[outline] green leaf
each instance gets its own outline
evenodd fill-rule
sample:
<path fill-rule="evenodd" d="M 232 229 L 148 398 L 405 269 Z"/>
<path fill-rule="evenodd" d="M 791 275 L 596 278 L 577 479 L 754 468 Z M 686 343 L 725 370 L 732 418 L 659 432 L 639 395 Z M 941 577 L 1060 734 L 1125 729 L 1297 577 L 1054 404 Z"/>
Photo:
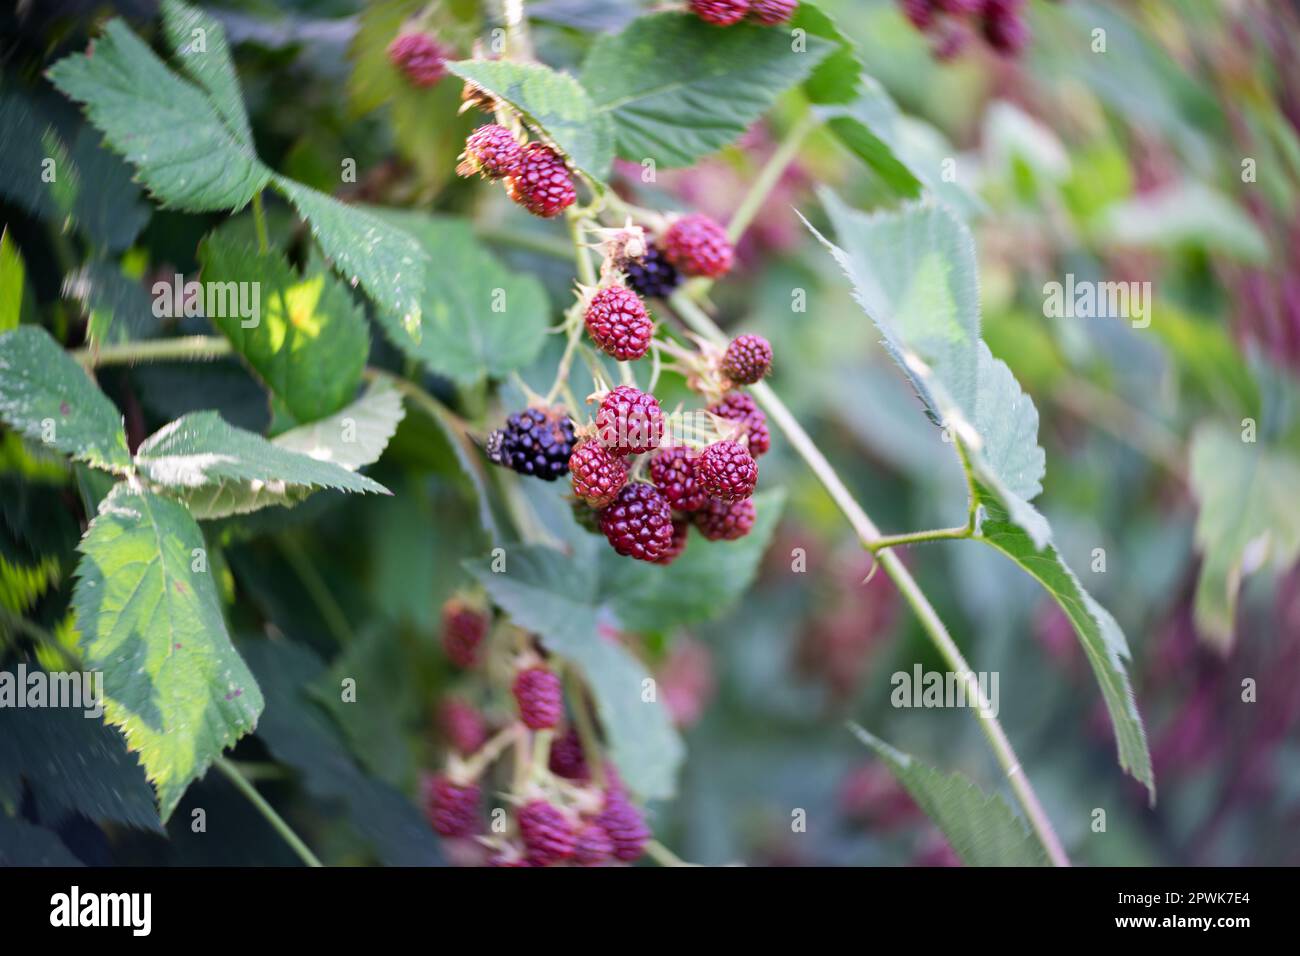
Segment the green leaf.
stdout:
<path fill-rule="evenodd" d="M 505 61 L 464 60 L 447 63 L 451 72 L 509 104 L 522 113 L 526 122 L 554 143 L 568 158 L 573 165 L 597 182 L 604 182 L 613 159 L 614 137 L 613 125 L 608 115 L 597 111 L 586 89 L 572 77 L 540 64 Z"/>
<path fill-rule="evenodd" d="M 137 168 L 141 179 L 154 197 L 166 207 L 195 212 L 240 209 L 267 184 L 270 174 L 248 143 L 240 141 L 204 91 L 171 71 L 120 19 L 109 21 L 90 55 L 72 54 L 50 67 L 49 78 L 61 92 L 84 104 L 88 119 L 103 132 L 109 144 Z"/>
<path fill-rule="evenodd" d="M 218 231 L 205 238 L 199 250 L 203 282 L 210 298 L 216 289 L 227 289 L 229 306 L 208 317 L 272 390 L 292 416 L 300 422 L 310 422 L 336 412 L 355 395 L 370 348 L 365 317 L 344 285 L 327 272 L 313 270 L 301 276 L 278 251 L 264 254 Z M 260 313 L 247 319 L 235 305 L 237 288 L 255 285 L 251 295 Z"/>
<path fill-rule="evenodd" d="M 429 263 L 419 245 L 412 237 L 365 209 L 344 204 L 330 196 L 278 175 L 273 183 L 290 200 L 301 216 L 309 222 L 314 236 L 340 273 L 353 285 L 359 283 L 376 304 L 381 316 L 396 317 L 411 336 L 418 335 L 421 317 L 419 299 Z"/>
<path fill-rule="evenodd" d="M 393 343 L 432 370 L 463 384 L 472 384 L 487 376 L 499 378 L 530 363 L 543 347 L 551 309 L 543 286 L 534 276 L 508 268 L 476 240 L 466 221 L 418 215 L 385 213 L 386 218 L 417 239 L 423 252 L 438 268 L 429 270 L 418 306 L 424 318 L 418 341 L 390 315 L 378 314 L 378 319 Z"/>
<path fill-rule="evenodd" d="M 20 323 L 24 310 L 24 302 L 30 299 L 31 293 L 26 282 L 26 270 L 21 254 L 6 227 L 0 234 L 0 334 L 16 328 Z"/>
<path fill-rule="evenodd" d="M 980 492 L 985 514 L 980 526 L 980 538 L 1007 556 L 1044 587 L 1071 622 L 1099 685 L 1115 732 L 1120 767 L 1146 785 L 1153 805 L 1156 797 L 1155 782 L 1143 723 L 1126 670 L 1126 662 L 1132 659 L 1125 636 L 1113 616 L 1086 591 L 1051 543 L 1039 547 L 1024 528 L 1010 518 L 994 497 Z"/>
<path fill-rule="evenodd" d="M 932 422 L 944 426 L 968 473 L 977 509 L 977 537 L 1004 552 L 1046 588 L 1064 609 L 1095 672 L 1115 729 L 1121 767 L 1147 785 L 1154 801 L 1154 782 L 1144 732 L 1123 663 L 1130 656 L 1123 634 L 1112 617 L 1082 589 L 1053 546 L 1048 522 L 1029 502 L 1040 493 L 1046 457 L 1037 443 L 1038 413 L 1005 364 L 994 358 L 979 336 L 980 320 L 974 244 L 966 227 L 946 206 L 908 205 L 899 210 L 868 216 L 846 207 L 828 191 L 822 195 L 842 248 L 822 239 L 853 283 L 855 298 L 883 335 L 883 344 L 913 386 Z"/>
<path fill-rule="evenodd" d="M 182 70 L 208 93 L 211 102 L 225 122 L 228 129 L 240 143 L 252 150 L 254 145 L 245 106 L 224 29 L 218 21 L 197 8 L 176 0 L 163 0 L 161 11 L 167 40 Z"/>
<path fill-rule="evenodd" d="M 317 488 L 331 488 L 347 492 L 390 493 L 380 484 L 337 465 L 274 445 L 259 435 L 225 423 L 215 411 L 199 411 L 165 425 L 143 441 L 135 455 L 135 466 L 146 479 L 186 492 L 202 491 L 194 501 L 213 502 L 212 496 L 251 486 L 253 490 L 264 488 L 273 494 L 302 493 Z M 212 519 L 211 507 L 204 505 L 202 517 Z"/>
<path fill-rule="evenodd" d="M 124 471 L 131 463 L 121 414 L 78 365 L 42 327 L 25 326 L 0 334 L 0 419 L 30 438 L 92 465 L 118 472 Z"/>
<path fill-rule="evenodd" d="M 789 30 L 743 23 L 723 29 L 708 25 L 692 14 L 669 12 L 640 17 L 619 34 L 598 37 L 584 62 L 581 79 L 597 109 L 613 117 L 619 156 L 637 162 L 651 159 L 663 167 L 686 167 L 732 143 L 770 108 L 781 93 L 806 79 L 836 45 L 817 36 L 808 36 L 805 50 L 794 52 Z"/>
<path fill-rule="evenodd" d="M 961 773 L 946 774 L 890 746 L 855 724 L 850 724 L 851 731 L 877 754 L 925 813 L 939 828 L 964 864 L 970 866 L 1047 866 L 1048 860 L 1043 849 L 1000 796 L 987 794 Z"/>
<path fill-rule="evenodd" d="M 830 41 L 835 47 L 804 82 L 804 89 L 810 101 L 816 104 L 848 104 L 857 97 L 863 65 L 851 40 L 842 33 L 834 20 L 813 3 L 802 0 L 790 22 L 790 29 L 802 29 L 808 34 Z"/>
<path fill-rule="evenodd" d="M 258 685 L 230 643 L 209 565 L 197 561 L 207 551 L 198 525 L 182 504 L 120 484 L 103 502 L 80 545 L 82 555 L 72 601 L 81 635 L 80 644 L 86 669 L 103 673 L 105 721 L 121 728 L 157 792 L 162 821 L 167 820 L 189 784 L 204 773 L 212 761 L 254 726 L 264 703 Z"/>
<path fill-rule="evenodd" d="M 612 552 L 602 552 L 601 588 L 623 627 L 633 631 L 662 631 L 711 619 L 725 613 L 752 584 L 760 562 L 778 522 L 784 502 L 784 491 L 777 489 L 754 496 L 757 515 L 753 530 L 743 538 L 733 542 L 708 542 L 693 534 L 683 555 L 666 568 L 620 558 Z"/>
<path fill-rule="evenodd" d="M 55 832 L 0 813 L 0 867 L 79 867 L 84 865 L 80 859 L 73 855 Z"/>
<path fill-rule="evenodd" d="M 1242 434 L 1218 424 L 1204 424 L 1196 430 L 1189 453 L 1191 485 L 1200 506 L 1195 529 L 1196 544 L 1203 555 L 1195 601 L 1195 617 L 1199 629 L 1208 641 L 1226 653 L 1233 644 L 1238 593 L 1244 577 L 1268 564 L 1284 569 L 1300 557 L 1300 511 L 1294 501 L 1300 485 L 1300 460 L 1282 451 L 1242 440 Z"/>
<path fill-rule="evenodd" d="M 378 461 L 405 414 L 401 395 L 390 376 L 380 375 L 371 382 L 361 396 L 334 415 L 284 432 L 272 440 L 272 445 L 324 462 L 330 462 L 352 471 Z"/>
<path fill-rule="evenodd" d="M 642 664 L 612 636 L 604 609 L 599 606 L 597 573 L 594 560 L 579 560 L 543 546 L 525 546 L 508 549 L 505 572 L 494 573 L 491 560 L 466 562 L 466 566 L 492 597 L 520 626 L 538 633 L 547 647 L 578 666 L 592 690 L 614 761 L 627 785 L 645 799 L 667 799 L 674 794 L 676 774 L 685 753 L 666 709 L 659 700 L 644 701 L 642 683 L 648 676 Z"/>

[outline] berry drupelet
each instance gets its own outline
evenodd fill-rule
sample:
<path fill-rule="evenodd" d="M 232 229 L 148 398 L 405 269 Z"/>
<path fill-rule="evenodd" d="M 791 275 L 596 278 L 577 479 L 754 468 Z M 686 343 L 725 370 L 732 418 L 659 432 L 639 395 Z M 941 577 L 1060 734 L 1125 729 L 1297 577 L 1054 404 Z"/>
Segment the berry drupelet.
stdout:
<path fill-rule="evenodd" d="M 663 449 L 650 459 L 648 470 L 651 480 L 663 495 L 672 509 L 678 512 L 692 512 L 704 506 L 708 499 L 708 494 L 700 487 L 695 479 L 693 461 L 695 454 L 686 446 L 675 446 Z"/>
<path fill-rule="evenodd" d="M 489 435 L 485 450 L 490 461 L 525 475 L 533 476 L 549 481 L 554 481 L 568 472 L 568 464 L 575 441 L 574 423 L 568 416 L 557 412 L 550 413 L 538 408 L 530 408 L 509 417 L 504 426 Z"/>

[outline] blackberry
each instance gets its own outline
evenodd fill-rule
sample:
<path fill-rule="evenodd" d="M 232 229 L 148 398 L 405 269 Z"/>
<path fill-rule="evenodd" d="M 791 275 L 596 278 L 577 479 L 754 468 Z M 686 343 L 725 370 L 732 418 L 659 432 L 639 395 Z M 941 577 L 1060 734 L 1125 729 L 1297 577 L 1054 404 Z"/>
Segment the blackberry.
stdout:
<path fill-rule="evenodd" d="M 798 0 L 751 0 L 750 15 L 761 24 L 771 26 L 784 22 L 790 18 L 798 6 Z"/>
<path fill-rule="evenodd" d="M 523 147 L 515 167 L 506 180 L 508 195 L 516 202 L 535 215 L 545 218 L 552 218 L 576 201 L 576 191 L 566 163 L 556 151 L 545 144 L 535 142 Z"/>
<path fill-rule="evenodd" d="M 752 530 L 756 515 L 756 511 L 752 499 L 730 502 L 713 499 L 702 509 L 693 513 L 691 517 L 695 526 L 705 538 L 712 541 L 735 540 L 745 536 Z"/>
<path fill-rule="evenodd" d="M 452 750 L 466 756 L 477 751 L 488 739 L 489 731 L 482 715 L 475 707 L 460 698 L 450 697 L 444 700 L 439 710 L 439 725 Z"/>
<path fill-rule="evenodd" d="M 669 547 L 654 563 L 664 566 L 671 565 L 684 551 L 688 542 L 689 523 L 688 518 L 672 518 L 672 539 Z"/>
<path fill-rule="evenodd" d="M 1014 57 L 1022 51 L 1029 39 L 1029 29 L 1021 13 L 1021 0 L 985 0 L 983 9 L 982 32 L 987 43 L 1000 55 Z"/>
<path fill-rule="evenodd" d="M 730 26 L 742 20 L 749 11 L 750 5 L 750 0 L 689 0 L 689 9 L 704 21 L 719 26 Z"/>
<path fill-rule="evenodd" d="M 630 385 L 620 385 L 609 392 L 603 399 L 595 417 L 596 437 L 614 456 L 645 453 L 658 447 L 663 439 L 664 424 L 662 411 L 656 398 Z"/>
<path fill-rule="evenodd" d="M 611 788 L 606 791 L 604 807 L 596 820 L 607 832 L 613 844 L 614 857 L 623 862 L 632 862 L 640 858 L 652 835 L 645 823 L 642 814 L 629 800 L 621 788 Z"/>
<path fill-rule="evenodd" d="M 587 331 L 593 342 L 605 353 L 621 361 L 637 360 L 644 356 L 649 348 L 654 329 L 653 322 L 639 296 L 630 288 L 620 285 L 608 285 L 598 288 L 592 296 L 586 310 L 584 320 Z"/>
<path fill-rule="evenodd" d="M 657 245 L 650 245 L 640 260 L 628 260 L 623 268 L 628 284 L 636 293 L 644 298 L 666 299 L 680 285 L 681 277 L 674 266 L 668 261 L 663 251 Z"/>
<path fill-rule="evenodd" d="M 573 862 L 581 866 L 596 866 L 608 862 L 615 851 L 615 847 L 607 831 L 598 823 L 590 822 L 583 825 L 576 834 Z"/>
<path fill-rule="evenodd" d="M 745 447 L 734 441 L 725 440 L 712 443 L 694 461 L 696 482 L 712 497 L 727 501 L 735 501 L 749 498 L 753 493 L 758 477 L 758 469 L 756 463 Z"/>
<path fill-rule="evenodd" d="M 700 213 L 692 213 L 676 219 L 664 234 L 663 243 L 666 257 L 681 272 L 688 276 L 720 277 L 730 270 L 734 256 L 734 250 L 725 229 L 710 217 Z"/>
<path fill-rule="evenodd" d="M 673 532 L 671 511 L 665 498 L 655 487 L 642 481 L 625 486 L 613 503 L 600 512 L 600 528 L 618 554 L 649 562 L 656 561 L 669 551 L 672 545 Z"/>
<path fill-rule="evenodd" d="M 557 674 L 543 666 L 535 666 L 520 671 L 513 682 L 512 691 L 523 723 L 531 730 L 541 730 L 556 727 L 563 713 L 563 702 L 561 681 Z"/>
<path fill-rule="evenodd" d="M 691 512 L 704 506 L 709 496 L 698 484 L 695 479 L 693 462 L 694 454 L 688 447 L 674 446 L 662 450 L 650 459 L 648 471 L 651 480 L 663 495 L 672 509 L 678 512 Z"/>
<path fill-rule="evenodd" d="M 734 391 L 729 393 L 719 402 L 709 408 L 710 412 L 720 417 L 739 422 L 744 426 L 748 449 L 751 455 L 756 458 L 766 453 L 770 448 L 770 433 L 768 428 L 766 415 L 749 394 Z"/>
<path fill-rule="evenodd" d="M 390 61 L 413 86 L 426 87 L 433 85 L 446 75 L 445 62 L 453 54 L 430 35 L 420 32 L 401 33 L 388 45 L 387 54 Z"/>
<path fill-rule="evenodd" d="M 499 124 L 487 124 L 476 129 L 467 139 L 462 161 L 457 165 L 457 173 L 462 176 L 470 176 L 477 172 L 490 179 L 500 179 L 512 173 L 518 165 L 523 150 L 510 131 Z"/>
<path fill-rule="evenodd" d="M 568 416 L 559 413 L 551 414 L 537 408 L 530 408 L 509 417 L 503 428 L 492 432 L 487 441 L 486 452 L 491 461 L 522 474 L 553 481 L 566 474 L 575 441 L 574 423 Z"/>
<path fill-rule="evenodd" d="M 527 803 L 518 811 L 518 822 L 528 861 L 532 865 L 545 866 L 565 861 L 574 854 L 576 841 L 573 824 L 562 811 L 545 800 L 538 798 Z"/>
<path fill-rule="evenodd" d="M 760 335 L 746 334 L 737 337 L 728 344 L 721 362 L 721 369 L 734 385 L 752 385 L 764 378 L 770 372 L 773 356 L 772 347 L 768 341 Z"/>
<path fill-rule="evenodd" d="M 570 459 L 569 466 L 574 493 L 592 508 L 601 508 L 609 505 L 627 481 L 627 467 L 625 459 L 614 455 L 596 440 L 588 440 L 580 443 L 575 449 Z"/>
<path fill-rule="evenodd" d="M 480 823 L 478 812 L 481 793 L 480 787 L 473 783 L 458 784 L 445 774 L 438 774 L 426 783 L 426 813 L 433 829 L 442 836 L 450 838 L 470 836 L 477 832 Z"/>
<path fill-rule="evenodd" d="M 567 732 L 553 741 L 550 751 L 548 765 L 551 772 L 566 779 L 577 781 L 587 781 L 590 777 L 590 772 L 580 738 L 575 729 L 571 728 Z"/>
<path fill-rule="evenodd" d="M 458 598 L 452 597 L 442 607 L 442 642 L 445 653 L 456 666 L 467 669 L 472 668 L 478 662 L 480 647 L 488 631 L 490 620 L 485 614 Z"/>

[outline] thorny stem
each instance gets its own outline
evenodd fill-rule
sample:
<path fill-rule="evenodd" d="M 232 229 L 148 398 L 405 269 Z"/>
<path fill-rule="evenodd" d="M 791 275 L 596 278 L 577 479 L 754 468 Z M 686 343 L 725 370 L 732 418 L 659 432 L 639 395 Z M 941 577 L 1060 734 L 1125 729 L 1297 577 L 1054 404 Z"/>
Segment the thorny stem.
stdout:
<path fill-rule="evenodd" d="M 213 762 L 213 766 L 223 773 L 260 812 L 306 865 L 310 867 L 322 867 L 321 862 L 232 762 L 219 755 Z"/>

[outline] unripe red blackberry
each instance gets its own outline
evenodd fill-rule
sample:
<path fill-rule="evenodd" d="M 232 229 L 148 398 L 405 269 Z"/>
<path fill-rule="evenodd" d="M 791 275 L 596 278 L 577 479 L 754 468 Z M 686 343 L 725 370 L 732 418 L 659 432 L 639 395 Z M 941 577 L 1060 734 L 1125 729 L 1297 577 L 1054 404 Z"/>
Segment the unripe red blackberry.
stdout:
<path fill-rule="evenodd" d="M 667 258 L 679 271 L 688 276 L 720 277 L 730 270 L 734 256 L 734 250 L 724 228 L 710 217 L 700 213 L 693 213 L 681 217 L 674 221 L 663 236 L 663 245 Z"/>
<path fill-rule="evenodd" d="M 612 788 L 606 791 L 604 807 L 596 820 L 607 832 L 613 844 L 615 858 L 624 862 L 632 862 L 640 858 L 652 835 L 645 823 L 642 814 L 630 801 L 621 788 Z"/>
<path fill-rule="evenodd" d="M 462 176 L 469 176 L 478 173 L 490 179 L 500 179 L 512 173 L 518 165 L 522 152 L 522 148 L 508 129 L 498 124 L 487 124 L 476 129 L 467 139 L 462 161 L 457 165 L 457 173 Z"/>
<path fill-rule="evenodd" d="M 596 438 L 614 455 L 622 456 L 647 452 L 659 447 L 662 441 L 664 429 L 663 415 L 657 399 L 633 386 L 620 385 L 609 392 L 603 399 L 595 417 Z"/>
<path fill-rule="evenodd" d="M 558 675 L 543 666 L 533 666 L 520 671 L 516 676 L 512 686 L 512 691 L 523 723 L 532 730 L 550 729 L 557 725 L 563 713 L 563 701 L 561 681 Z"/>
<path fill-rule="evenodd" d="M 1021 0 L 984 0 L 981 28 L 985 39 L 995 51 L 1004 56 L 1011 57 L 1018 55 L 1029 41 L 1029 28 L 1021 13 Z"/>
<path fill-rule="evenodd" d="M 577 781 L 584 781 L 590 778 L 590 772 L 580 738 L 576 730 L 570 728 L 565 734 L 556 738 L 552 743 L 549 756 L 548 765 L 551 772 L 566 779 Z"/>
<path fill-rule="evenodd" d="M 696 480 L 704 491 L 712 497 L 727 501 L 735 501 L 749 498 L 753 493 L 758 477 L 757 464 L 745 447 L 734 441 L 724 440 L 709 444 L 694 461 Z"/>
<path fill-rule="evenodd" d="M 935 5 L 934 0 L 899 0 L 899 4 L 902 11 L 915 28 L 923 32 L 928 30 L 935 21 Z"/>
<path fill-rule="evenodd" d="M 585 313 L 585 326 L 593 342 L 604 352 L 621 361 L 631 361 L 643 357 L 649 348 L 654 329 L 653 323 L 644 304 L 635 291 L 623 285 L 607 285 L 598 288 L 592 296 Z"/>
<path fill-rule="evenodd" d="M 730 26 L 742 20 L 749 11 L 750 0 L 689 0 L 689 9 L 704 21 L 719 26 Z"/>
<path fill-rule="evenodd" d="M 452 54 L 433 37 L 423 32 L 400 33 L 388 46 L 387 53 L 390 62 L 404 75 L 408 82 L 417 87 L 429 87 L 446 75 L 445 63 Z"/>
<path fill-rule="evenodd" d="M 649 562 L 655 562 L 671 548 L 673 532 L 671 511 L 662 494 L 653 486 L 644 482 L 634 482 L 624 487 L 612 504 L 600 512 L 600 528 L 618 554 Z"/>
<path fill-rule="evenodd" d="M 744 334 L 734 339 L 728 344 L 721 362 L 721 369 L 734 385 L 752 385 L 764 378 L 770 372 L 773 356 L 772 347 L 764 337 L 754 334 Z"/>
<path fill-rule="evenodd" d="M 672 539 L 669 547 L 654 563 L 663 566 L 671 565 L 684 551 L 688 543 L 689 521 L 686 517 L 672 519 Z"/>
<path fill-rule="evenodd" d="M 784 22 L 790 18 L 798 6 L 798 0 L 751 0 L 750 16 L 761 24 L 772 26 Z"/>
<path fill-rule="evenodd" d="M 756 510 L 752 499 L 730 502 L 713 499 L 705 507 L 691 514 L 692 522 L 706 539 L 713 541 L 735 540 L 745 536 L 752 530 L 756 515 Z"/>
<path fill-rule="evenodd" d="M 444 700 L 439 709 L 438 720 L 440 727 L 452 750 L 461 755 L 468 755 L 477 751 L 488 740 L 488 729 L 485 721 L 479 710 L 460 698 L 450 697 Z"/>
<path fill-rule="evenodd" d="M 518 811 L 518 822 L 528 861 L 534 866 L 547 866 L 563 862 L 571 857 L 575 851 L 576 837 L 573 824 L 562 811 L 545 800 L 538 798 L 525 803 Z"/>
<path fill-rule="evenodd" d="M 458 784 L 445 774 L 439 774 L 426 782 L 426 814 L 433 829 L 442 836 L 450 838 L 471 836 L 478 831 L 480 823 L 479 813 L 480 787 L 473 783 Z"/>
<path fill-rule="evenodd" d="M 489 618 L 481 611 L 470 606 L 458 598 L 450 598 L 442 607 L 442 645 L 447 656 L 456 666 L 467 669 L 475 666 L 478 662 L 480 649 L 490 624 Z"/>
<path fill-rule="evenodd" d="M 708 494 L 700 487 L 695 479 L 693 461 L 695 454 L 686 446 L 673 446 L 660 451 L 650 459 L 648 471 L 651 480 L 663 495 L 672 509 L 679 512 L 691 512 L 703 506 L 708 501 Z"/>
<path fill-rule="evenodd" d="M 581 826 L 576 835 L 573 862 L 581 866 L 597 866 L 608 862 L 613 855 L 615 847 L 609 835 L 602 826 L 594 822 L 589 822 Z"/>
<path fill-rule="evenodd" d="M 768 452 L 771 442 L 766 415 L 748 393 L 733 391 L 724 396 L 722 400 L 709 408 L 710 412 L 720 417 L 739 422 L 744 426 L 747 447 L 751 455 L 756 458 Z"/>
<path fill-rule="evenodd" d="M 513 200 L 535 215 L 545 218 L 553 218 L 575 201 L 576 191 L 566 163 L 556 151 L 545 144 L 534 142 L 522 148 L 516 167 L 507 178 L 507 192 Z"/>
<path fill-rule="evenodd" d="M 601 508 L 611 503 L 621 488 L 626 484 L 627 466 L 624 458 L 613 455 L 596 440 L 587 440 L 579 444 L 574 450 L 569 462 L 569 467 L 574 493 L 592 508 Z"/>

